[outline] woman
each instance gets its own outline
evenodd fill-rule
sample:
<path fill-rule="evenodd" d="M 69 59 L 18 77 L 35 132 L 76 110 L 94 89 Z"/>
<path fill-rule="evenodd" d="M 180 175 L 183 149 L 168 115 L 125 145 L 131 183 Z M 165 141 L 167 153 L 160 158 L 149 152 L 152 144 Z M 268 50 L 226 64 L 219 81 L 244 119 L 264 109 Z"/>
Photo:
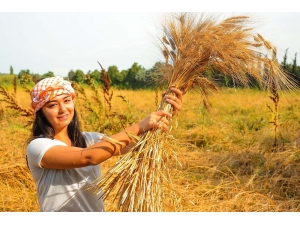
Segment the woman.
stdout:
<path fill-rule="evenodd" d="M 56 77 L 46 78 L 37 83 L 30 94 L 32 102 L 30 106 L 34 109 L 35 117 L 31 137 L 28 141 L 27 152 L 28 165 L 36 184 L 38 199 L 40 206 L 40 211 L 104 211 L 103 200 L 89 191 L 85 190 L 95 179 L 101 176 L 101 170 L 99 164 L 113 156 L 126 153 L 132 143 L 128 133 L 139 135 L 146 131 L 159 128 L 167 131 L 169 127 L 169 122 L 166 117 L 170 118 L 172 115 L 164 111 L 151 112 L 146 118 L 118 133 L 109 137 L 103 134 L 95 132 L 81 132 L 79 125 L 77 114 L 74 107 L 75 92 L 70 83 L 57 75 Z M 175 88 L 173 90 L 179 97 L 174 97 L 170 95 L 164 95 L 165 100 L 174 106 L 174 114 L 181 109 L 182 92 Z"/>

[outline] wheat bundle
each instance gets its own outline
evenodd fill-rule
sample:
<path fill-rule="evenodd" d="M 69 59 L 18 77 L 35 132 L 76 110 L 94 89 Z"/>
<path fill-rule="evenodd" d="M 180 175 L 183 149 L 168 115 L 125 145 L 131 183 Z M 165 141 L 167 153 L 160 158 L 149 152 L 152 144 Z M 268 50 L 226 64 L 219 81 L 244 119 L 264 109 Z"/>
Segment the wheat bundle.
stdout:
<path fill-rule="evenodd" d="M 206 75 L 210 71 L 214 70 L 232 78 L 236 82 L 246 86 L 254 79 L 265 88 L 275 87 L 277 89 L 294 89 L 295 83 L 287 74 L 283 72 L 274 57 L 268 59 L 266 52 L 274 55 L 276 49 L 259 34 L 253 34 L 253 28 L 249 27 L 250 20 L 249 16 L 240 16 L 230 17 L 220 22 L 212 16 L 202 16 L 192 13 L 171 14 L 163 24 L 163 34 L 159 44 L 160 49 L 166 60 L 165 66 L 161 70 L 161 80 L 166 88 L 167 92 L 171 93 L 170 89 L 173 85 L 185 92 L 196 87 L 200 90 L 204 105 L 208 106 L 207 97 L 210 91 L 219 89 Z M 173 188 L 170 173 L 171 164 L 176 157 L 176 152 L 171 134 L 158 130 L 150 130 L 138 138 L 136 143 L 127 154 L 116 163 L 103 177 L 98 179 L 90 189 L 94 194 L 98 194 L 105 199 L 117 185 L 118 187 L 115 199 L 118 199 L 118 207 L 125 211 L 164 211 L 163 202 L 166 192 L 176 194 Z M 171 105 L 162 100 L 157 110 L 165 110 L 172 113 L 173 109 Z M 175 207 L 177 199 L 175 195 L 173 202 Z"/>

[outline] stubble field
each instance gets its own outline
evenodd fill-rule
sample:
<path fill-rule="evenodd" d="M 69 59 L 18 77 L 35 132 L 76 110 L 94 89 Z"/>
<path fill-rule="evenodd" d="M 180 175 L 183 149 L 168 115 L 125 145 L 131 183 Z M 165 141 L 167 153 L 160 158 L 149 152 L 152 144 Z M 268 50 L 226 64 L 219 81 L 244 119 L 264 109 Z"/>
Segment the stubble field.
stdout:
<path fill-rule="evenodd" d="M 184 96 L 182 109 L 172 122 L 173 129 L 171 133 L 178 141 L 177 152 L 180 165 L 174 165 L 172 177 L 177 194 L 179 208 L 175 209 L 167 204 L 165 211 L 200 212 L 294 212 L 299 211 L 300 203 L 300 150 L 299 130 L 300 122 L 300 100 L 296 93 L 280 93 L 280 98 L 278 110 L 278 131 L 274 132 L 274 124 L 270 123 L 274 120 L 273 103 L 267 93 L 252 89 L 223 89 L 210 96 L 211 108 L 210 113 L 203 108 L 200 95 L 196 92 L 191 91 Z M 6 102 L 0 102 L 0 212 L 32 212 L 39 211 L 34 184 L 26 164 L 25 153 L 26 149 L 25 142 L 30 134 L 30 126 L 24 127 L 32 118 L 21 116 L 20 112 L 7 108 Z M 84 87 L 85 95 L 79 93 L 75 103 L 81 119 L 83 130 L 104 132 L 110 134 L 121 131 L 120 120 L 124 126 L 137 121 L 156 109 L 162 93 L 146 90 L 135 91 L 123 90 L 110 90 L 113 94 L 109 105 L 105 102 L 100 90 L 101 107 L 90 99 L 91 106 L 85 98 L 92 99 L 93 92 L 89 87 Z M 18 87 L 15 98 L 22 107 L 29 108 L 30 98 L 28 92 Z M 114 157 L 101 164 L 103 174 L 116 163 L 119 157 Z M 106 211 L 119 211 L 116 206 L 116 202 L 112 201 L 114 196 L 110 196 L 105 202 Z M 104 111 L 112 117 L 106 119 Z M 15 92 L 11 86 L 10 93 Z"/>

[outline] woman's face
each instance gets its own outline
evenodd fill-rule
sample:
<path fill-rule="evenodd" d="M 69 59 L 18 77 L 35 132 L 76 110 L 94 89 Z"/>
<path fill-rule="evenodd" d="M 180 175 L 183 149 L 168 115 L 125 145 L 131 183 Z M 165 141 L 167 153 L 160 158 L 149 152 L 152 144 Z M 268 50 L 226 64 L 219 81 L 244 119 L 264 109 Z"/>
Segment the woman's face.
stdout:
<path fill-rule="evenodd" d="M 42 107 L 42 111 L 45 117 L 52 126 L 55 132 L 55 133 L 65 128 L 69 125 L 73 118 L 74 114 L 74 104 L 73 100 L 71 96 L 66 94 L 62 94 L 64 95 L 60 95 L 53 98 Z"/>

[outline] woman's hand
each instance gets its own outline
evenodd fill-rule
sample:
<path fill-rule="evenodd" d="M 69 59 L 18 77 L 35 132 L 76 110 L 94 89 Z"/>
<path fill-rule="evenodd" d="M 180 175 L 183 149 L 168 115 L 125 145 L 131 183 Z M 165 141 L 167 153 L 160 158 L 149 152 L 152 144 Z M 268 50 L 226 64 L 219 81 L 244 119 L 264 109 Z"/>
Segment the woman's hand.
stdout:
<path fill-rule="evenodd" d="M 164 99 L 165 97 L 166 102 L 167 102 L 173 105 L 174 109 L 173 113 L 173 117 L 181 110 L 182 106 L 182 98 L 183 94 L 182 91 L 174 87 L 172 87 L 171 90 L 173 92 L 177 95 L 175 96 L 171 95 L 173 94 L 166 95 L 164 92 L 163 95 Z"/>
<path fill-rule="evenodd" d="M 155 112 L 150 113 L 147 117 L 138 123 L 140 132 L 138 133 L 143 133 L 149 130 L 154 129 L 160 128 L 165 131 L 169 130 L 170 119 L 180 111 L 182 107 L 182 91 L 176 88 L 172 88 L 171 90 L 177 95 L 175 96 L 171 95 L 173 94 L 166 95 L 163 92 L 163 97 L 165 98 L 166 102 L 171 103 L 174 108 L 173 115 L 170 113 L 162 110 Z"/>

